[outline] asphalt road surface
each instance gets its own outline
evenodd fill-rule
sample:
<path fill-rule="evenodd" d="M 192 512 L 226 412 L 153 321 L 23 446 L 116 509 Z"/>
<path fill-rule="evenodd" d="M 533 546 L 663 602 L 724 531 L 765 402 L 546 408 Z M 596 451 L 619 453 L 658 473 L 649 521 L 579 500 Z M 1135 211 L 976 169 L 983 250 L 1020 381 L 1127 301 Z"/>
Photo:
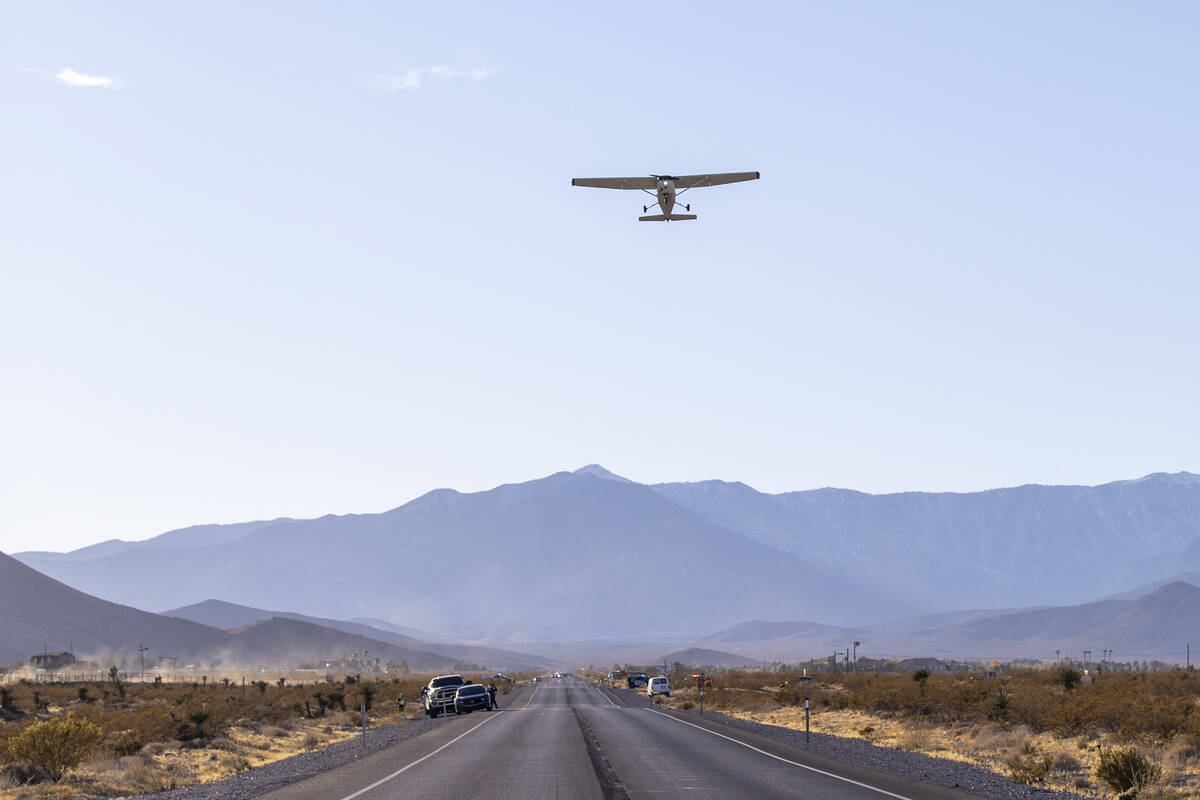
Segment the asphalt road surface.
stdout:
<path fill-rule="evenodd" d="M 610 693 L 574 678 L 544 680 L 518 707 L 451 718 L 435 730 L 345 766 L 264 796 L 273 800 L 396 800 L 407 798 L 536 800 L 542 798 L 577 798 L 581 800 L 751 798 L 803 798 L 807 800 L 964 800 L 971 795 L 825 759 L 730 727 L 641 707 L 629 707 Z"/>

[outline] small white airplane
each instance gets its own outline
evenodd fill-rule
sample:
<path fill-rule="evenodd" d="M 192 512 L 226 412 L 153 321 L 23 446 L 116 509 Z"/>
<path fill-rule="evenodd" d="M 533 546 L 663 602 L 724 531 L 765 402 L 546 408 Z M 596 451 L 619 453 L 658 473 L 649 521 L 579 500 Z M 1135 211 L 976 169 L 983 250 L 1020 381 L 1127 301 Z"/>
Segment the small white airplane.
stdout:
<path fill-rule="evenodd" d="M 572 178 L 572 186 L 632 190 L 640 190 L 655 197 L 662 214 L 639 216 L 639 221 L 674 221 L 693 220 L 697 218 L 694 214 L 672 214 L 678 196 L 690 189 L 759 179 L 760 172 L 740 172 L 685 176 L 653 175 L 646 177 L 606 178 Z M 684 209 L 690 212 L 690 204 L 683 204 Z M 643 213 L 647 212 L 650 206 L 644 204 Z"/>

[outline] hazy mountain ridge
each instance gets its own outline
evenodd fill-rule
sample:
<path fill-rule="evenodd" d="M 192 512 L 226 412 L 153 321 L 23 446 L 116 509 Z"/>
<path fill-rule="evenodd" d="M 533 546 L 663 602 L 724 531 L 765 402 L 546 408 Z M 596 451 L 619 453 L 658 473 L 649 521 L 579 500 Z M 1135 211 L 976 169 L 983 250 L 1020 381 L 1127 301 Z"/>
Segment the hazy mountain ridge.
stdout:
<path fill-rule="evenodd" d="M 383 616 L 435 632 L 443 639 L 509 641 L 559 638 L 564 632 L 579 638 L 651 633 L 658 619 L 663 633 L 678 634 L 678 622 L 696 611 L 695 586 L 707 587 L 703 598 L 711 618 L 731 622 L 767 608 L 842 622 L 871 615 L 895 602 L 859 584 L 838 585 L 798 558 L 773 550 L 710 522 L 645 486 L 588 472 L 562 474 L 473 494 L 438 489 L 386 513 L 278 521 L 240 537 L 235 546 L 139 547 L 85 561 L 48 560 L 22 553 L 29 563 L 95 595 L 163 608 L 216 597 L 253 608 L 290 608 L 295 613 L 324 618 Z M 658 614 L 646 613 L 652 603 L 662 607 Z"/>
<path fill-rule="evenodd" d="M 456 652 L 434 652 L 422 643 L 398 644 L 301 620 L 272 616 L 229 631 L 183 618 L 156 614 L 94 598 L 44 575 L 6 555 L 0 553 L 0 663 L 26 663 L 31 656 L 48 648 L 52 651 L 73 651 L 80 659 L 95 659 L 100 665 L 134 661 L 137 646 L 146 645 L 151 666 L 160 656 L 174 658 L 178 667 L 190 662 L 221 667 L 273 666 L 291 668 L 302 662 L 319 662 L 336 659 L 342 654 L 365 650 L 384 661 L 406 662 L 413 670 L 435 670 L 463 664 L 485 664 L 512 669 L 544 666 L 544 659 L 482 648 L 447 646 Z"/>
<path fill-rule="evenodd" d="M 947 614 L 948 624 L 930 627 L 926 617 L 912 620 L 913 627 L 840 628 L 805 621 L 783 622 L 748 621 L 700 639 L 700 645 L 730 643 L 749 655 L 797 660 L 825 657 L 833 651 L 841 652 L 857 640 L 862 643 L 858 654 L 868 657 L 901 657 L 927 655 L 986 661 L 993 659 L 1034 658 L 1051 661 L 1061 655 L 1079 660 L 1086 649 L 1098 657 L 1105 648 L 1113 651 L 1114 660 L 1159 660 L 1183 663 L 1188 643 L 1200 628 L 1200 587 L 1177 581 L 1130 600 L 1105 600 L 1075 605 L 1032 609 L 983 616 L 963 622 Z"/>
<path fill-rule="evenodd" d="M 815 638 L 827 640 L 903 615 L 954 613 L 926 620 L 929 631 L 1002 613 L 998 611 L 958 612 L 962 608 L 1064 606 L 1144 582 L 1162 581 L 1200 552 L 1200 475 L 1160 473 L 1094 487 L 1032 485 L 970 493 L 903 493 L 878 496 L 839 488 L 768 495 L 741 483 L 637 484 L 596 465 L 470 494 L 439 488 L 387 512 L 186 528 L 143 542 L 104 544 L 66 554 L 18 553 L 23 561 L 87 592 L 133 605 L 176 606 L 216 597 L 251 608 L 288 608 L 290 617 L 325 623 L 357 617 L 387 617 L 447 640 L 509 642 L 704 634 L 686 623 L 732 625 L 747 619 L 812 619 L 833 627 Z M 660 630 L 653 620 L 683 620 Z M 645 614 L 654 603 L 664 607 L 660 614 Z"/>
<path fill-rule="evenodd" d="M 508 669 L 540 669 L 550 663 L 547 659 L 525 653 L 467 644 L 428 642 L 403 633 L 373 626 L 358 621 L 317 618 L 290 612 L 272 611 L 241 606 L 223 601 L 212 599 L 189 606 L 162 612 L 164 615 L 186 619 L 237 633 L 250 630 L 261 623 L 275 619 L 295 621 L 348 634 L 368 640 L 404 648 L 432 651 L 442 665 L 450 657 L 471 663 L 504 667 Z M 428 657 L 421 663 L 434 663 Z M 347 646 L 341 646 L 340 652 L 345 651 Z"/>
<path fill-rule="evenodd" d="M 1137 480 L 1114 482 L 1093 487 L 1032 485 L 970 493 L 905 493 L 878 496 L 839 488 L 769 495 L 742 484 L 713 481 L 654 485 L 656 491 L 710 520 L 764 544 L 798 556 L 836 575 L 855 576 L 935 613 L 969 605 L 980 607 L 1069 603 L 1161 577 L 1200 537 L 1200 475 L 1156 473 Z"/>

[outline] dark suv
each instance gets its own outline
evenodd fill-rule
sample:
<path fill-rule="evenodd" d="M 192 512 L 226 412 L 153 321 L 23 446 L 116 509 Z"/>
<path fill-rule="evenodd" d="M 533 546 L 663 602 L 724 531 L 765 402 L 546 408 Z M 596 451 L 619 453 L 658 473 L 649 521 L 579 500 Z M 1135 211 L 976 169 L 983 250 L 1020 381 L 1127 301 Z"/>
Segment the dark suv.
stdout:
<path fill-rule="evenodd" d="M 490 710 L 492 706 L 489 691 L 481 684 L 468 684 L 458 688 L 454 698 L 455 713 L 468 713 L 474 710 Z"/>

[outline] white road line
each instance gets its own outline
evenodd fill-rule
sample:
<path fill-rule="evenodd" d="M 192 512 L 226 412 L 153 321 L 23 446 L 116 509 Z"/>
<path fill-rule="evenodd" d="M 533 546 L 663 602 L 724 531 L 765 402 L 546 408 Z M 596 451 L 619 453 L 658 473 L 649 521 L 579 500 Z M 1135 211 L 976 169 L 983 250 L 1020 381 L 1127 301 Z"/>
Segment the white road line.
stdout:
<path fill-rule="evenodd" d="M 537 692 L 540 688 L 540 683 L 537 687 L 536 685 L 533 692 L 530 696 L 526 703 L 522 708 L 528 707 L 532 701 Z"/>
<path fill-rule="evenodd" d="M 598 685 L 595 688 L 600 695 L 613 707 L 617 707 L 615 703 L 604 693 Z"/>
<path fill-rule="evenodd" d="M 494 716 L 490 716 L 431 752 L 381 779 L 341 799 L 342 800 L 351 800 L 364 794 L 395 778 L 411 768 L 436 755 L 480 727 L 496 718 L 503 712 L 499 712 Z"/>
<path fill-rule="evenodd" d="M 841 781 L 861 787 L 898 800 L 912 800 L 912 798 L 897 794 L 823 770 L 781 757 L 739 740 L 686 721 L 653 709 L 645 709 L 651 712 L 676 722 L 692 727 L 742 746 L 782 762 Z"/>

